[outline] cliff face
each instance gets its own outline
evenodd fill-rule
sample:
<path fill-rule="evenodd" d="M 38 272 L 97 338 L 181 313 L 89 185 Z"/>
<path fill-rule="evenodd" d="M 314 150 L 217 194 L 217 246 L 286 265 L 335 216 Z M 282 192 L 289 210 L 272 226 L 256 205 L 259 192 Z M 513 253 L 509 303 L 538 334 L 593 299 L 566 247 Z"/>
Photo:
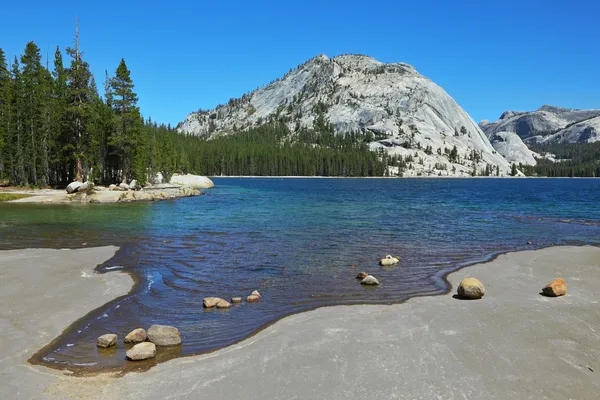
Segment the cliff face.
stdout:
<path fill-rule="evenodd" d="M 417 72 L 414 67 L 404 63 L 385 64 L 370 57 L 359 55 L 344 55 L 332 58 L 320 54 L 272 83 L 212 110 L 190 113 L 179 127 L 179 131 L 209 138 L 230 134 L 273 121 L 284 121 L 293 133 L 303 127 L 310 129 L 319 117 L 324 117 L 339 134 L 352 131 L 364 133 L 373 139 L 369 144 L 372 150 L 383 151 L 415 160 L 404 175 L 470 175 L 474 169 L 480 171 L 487 167 L 497 169 L 502 176 L 509 173 L 510 165 L 492 146 L 485 134 L 461 107 L 439 86 Z M 449 153 L 455 146 L 459 158 L 450 160 Z"/>
<path fill-rule="evenodd" d="M 489 138 L 499 132 L 511 132 L 516 134 L 529 144 L 534 143 L 588 143 L 600 140 L 600 110 L 596 109 L 583 110 L 569 109 L 546 105 L 535 111 L 529 112 L 521 112 L 507 111 L 503 113 L 499 120 L 491 123 L 484 121 L 479 124 Z"/>

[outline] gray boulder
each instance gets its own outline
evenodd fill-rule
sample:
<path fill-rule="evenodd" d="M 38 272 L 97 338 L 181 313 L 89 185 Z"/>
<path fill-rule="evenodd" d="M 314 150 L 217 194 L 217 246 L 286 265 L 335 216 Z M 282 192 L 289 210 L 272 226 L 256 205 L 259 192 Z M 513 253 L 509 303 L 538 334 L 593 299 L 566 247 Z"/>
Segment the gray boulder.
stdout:
<path fill-rule="evenodd" d="M 181 344 L 181 334 L 179 330 L 175 327 L 163 325 L 152 325 L 147 331 L 148 340 L 158 346 L 176 346 Z"/>
<path fill-rule="evenodd" d="M 67 194 L 68 192 L 69 194 L 77 192 L 82 184 L 83 183 L 79 182 L 76 181 L 71 183 L 66 187 Z"/>
<path fill-rule="evenodd" d="M 140 190 L 141 188 L 141 186 L 138 181 L 134 179 L 129 184 L 129 189 L 132 190 Z"/>
<path fill-rule="evenodd" d="M 144 360 L 152 358 L 156 355 L 156 345 L 150 342 L 138 343 L 126 352 L 126 357 L 130 360 L 135 361 Z"/>
<path fill-rule="evenodd" d="M 146 331 L 142 328 L 137 328 L 129 333 L 124 339 L 124 343 L 138 343 L 146 341 L 147 335 Z"/>
<path fill-rule="evenodd" d="M 94 189 L 94 183 L 92 182 L 86 181 L 78 187 L 77 192 L 81 192 L 89 194 L 93 193 Z"/>
<path fill-rule="evenodd" d="M 123 189 L 125 190 L 129 190 L 129 185 L 127 183 L 123 182 L 118 185 L 118 186 Z"/>
<path fill-rule="evenodd" d="M 117 341 L 117 335 L 115 334 L 107 334 L 100 336 L 97 340 L 97 347 L 102 348 L 107 348 L 116 345 Z"/>

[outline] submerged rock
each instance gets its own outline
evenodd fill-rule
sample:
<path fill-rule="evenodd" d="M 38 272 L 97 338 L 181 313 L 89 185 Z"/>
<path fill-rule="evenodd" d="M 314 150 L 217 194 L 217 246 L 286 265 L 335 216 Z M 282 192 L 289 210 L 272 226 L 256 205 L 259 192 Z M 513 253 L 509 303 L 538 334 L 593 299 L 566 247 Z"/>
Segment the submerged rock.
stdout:
<path fill-rule="evenodd" d="M 385 255 L 387 256 L 379 260 L 379 264 L 382 266 L 389 266 L 397 264 L 399 261 L 399 259 L 390 255 Z"/>
<path fill-rule="evenodd" d="M 126 357 L 133 361 L 144 360 L 152 358 L 156 355 L 156 345 L 150 342 L 138 343 L 126 352 Z"/>
<path fill-rule="evenodd" d="M 542 293 L 547 296 L 552 297 L 557 297 L 566 295 L 567 291 L 566 283 L 565 283 L 564 279 L 559 277 L 555 279 L 542 288 Z"/>
<path fill-rule="evenodd" d="M 247 297 L 246 301 L 249 303 L 254 303 L 259 301 L 260 300 L 260 296 L 253 294 L 252 294 L 248 296 Z"/>
<path fill-rule="evenodd" d="M 117 341 L 117 335 L 115 334 L 105 334 L 97 338 L 97 347 L 102 348 L 107 348 L 116 345 Z"/>
<path fill-rule="evenodd" d="M 158 346 L 176 346 L 181 344 L 181 333 L 176 327 L 163 325 L 152 325 L 147 331 L 148 340 Z"/>
<path fill-rule="evenodd" d="M 146 331 L 142 328 L 137 328 L 132 331 L 125 337 L 124 342 L 125 343 L 138 343 L 146 341 L 147 335 Z"/>
<path fill-rule="evenodd" d="M 75 181 L 75 182 L 70 183 L 66 188 L 67 193 L 69 194 L 77 192 L 82 183 L 80 182 Z"/>
<path fill-rule="evenodd" d="M 365 277 L 360 283 L 364 285 L 379 285 L 379 281 L 374 277 L 371 275 L 369 275 Z"/>
<path fill-rule="evenodd" d="M 460 298 L 467 299 L 479 299 L 483 297 L 485 293 L 485 289 L 483 284 L 479 280 L 475 278 L 466 278 L 461 281 L 458 288 L 457 293 Z"/>
<path fill-rule="evenodd" d="M 356 277 L 356 279 L 362 280 L 366 278 L 369 275 L 365 272 L 360 272 Z"/>

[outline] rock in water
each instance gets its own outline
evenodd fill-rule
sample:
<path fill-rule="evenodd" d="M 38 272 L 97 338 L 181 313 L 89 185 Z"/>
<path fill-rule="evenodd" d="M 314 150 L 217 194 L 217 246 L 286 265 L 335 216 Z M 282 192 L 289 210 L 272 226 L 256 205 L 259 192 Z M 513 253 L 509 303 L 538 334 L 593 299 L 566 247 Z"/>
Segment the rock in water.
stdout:
<path fill-rule="evenodd" d="M 171 326 L 161 325 L 152 325 L 147 331 L 148 340 L 158 346 L 176 346 L 181 344 L 181 336 L 180 331 L 176 328 Z"/>
<path fill-rule="evenodd" d="M 379 281 L 374 277 L 371 275 L 369 275 L 365 277 L 360 283 L 364 285 L 379 285 Z"/>
<path fill-rule="evenodd" d="M 253 294 L 252 294 L 248 296 L 247 297 L 246 301 L 249 303 L 254 303 L 259 301 L 260 300 L 260 296 Z"/>
<path fill-rule="evenodd" d="M 97 347 L 102 348 L 107 348 L 113 346 L 117 343 L 117 335 L 115 334 L 104 334 L 97 339 Z"/>
<path fill-rule="evenodd" d="M 241 303 L 242 301 L 242 297 L 232 297 L 231 302 L 232 303 Z"/>
<path fill-rule="evenodd" d="M 124 343 L 138 343 L 143 342 L 146 340 L 147 336 L 146 331 L 142 328 L 137 328 L 129 333 L 124 339 Z"/>
<path fill-rule="evenodd" d="M 360 272 L 356 277 L 356 279 L 362 280 L 364 279 L 369 275 L 365 272 Z"/>
<path fill-rule="evenodd" d="M 150 342 L 138 343 L 126 352 L 126 357 L 133 361 L 144 360 L 152 358 L 156 355 L 156 345 Z"/>
<path fill-rule="evenodd" d="M 261 297 L 260 293 L 256 290 L 254 290 L 251 294 L 251 295 L 255 295 L 259 297 Z"/>
<path fill-rule="evenodd" d="M 174 174 L 171 178 L 170 183 L 180 185 L 187 186 L 194 189 L 205 189 L 214 187 L 214 183 L 208 178 L 204 176 L 194 175 L 189 174 L 185 175 Z"/>
<path fill-rule="evenodd" d="M 82 183 L 80 182 L 75 181 L 75 182 L 70 183 L 66 188 L 67 193 L 69 194 L 77 192 Z"/>
<path fill-rule="evenodd" d="M 460 282 L 457 292 L 459 297 L 465 299 L 479 299 L 483 297 L 485 293 L 485 289 L 483 284 L 478 280 L 474 278 L 465 278 Z"/>
<path fill-rule="evenodd" d="M 223 299 L 220 299 L 216 306 L 219 309 L 228 309 L 232 307 L 232 306 L 230 303 Z"/>
<path fill-rule="evenodd" d="M 399 259 L 390 255 L 385 255 L 387 256 L 379 260 L 379 264 L 382 266 L 389 266 L 397 264 L 399 261 Z"/>
<path fill-rule="evenodd" d="M 564 279 L 559 277 L 555 279 L 542 288 L 542 293 L 547 296 L 552 297 L 557 297 L 566 295 L 567 291 L 566 283 L 565 283 Z"/>
<path fill-rule="evenodd" d="M 203 304 L 204 308 L 212 308 L 216 306 L 219 302 L 219 301 L 223 300 L 223 299 L 216 297 L 208 297 L 203 299 Z"/>

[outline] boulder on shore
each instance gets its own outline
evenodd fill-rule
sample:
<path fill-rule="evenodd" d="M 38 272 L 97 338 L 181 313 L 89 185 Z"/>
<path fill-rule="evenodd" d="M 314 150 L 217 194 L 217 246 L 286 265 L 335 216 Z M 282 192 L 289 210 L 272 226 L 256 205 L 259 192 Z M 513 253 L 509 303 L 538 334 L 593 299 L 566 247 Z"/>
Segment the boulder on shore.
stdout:
<path fill-rule="evenodd" d="M 560 277 L 555 279 L 542 288 L 542 293 L 547 296 L 552 297 L 557 297 L 566 295 L 567 291 L 566 284 L 563 278 Z"/>
<path fill-rule="evenodd" d="M 107 348 L 116 345 L 117 341 L 117 335 L 115 334 L 105 334 L 97 338 L 97 347 L 102 348 Z"/>
<path fill-rule="evenodd" d="M 118 186 L 123 189 L 125 190 L 129 190 L 130 189 L 128 184 L 124 182 L 123 182 L 118 185 Z"/>
<path fill-rule="evenodd" d="M 92 194 L 94 190 L 94 183 L 87 181 L 86 181 L 79 186 L 76 191 L 79 193 L 81 193 Z"/>
<path fill-rule="evenodd" d="M 181 334 L 179 330 L 175 327 L 163 325 L 152 325 L 147 331 L 148 340 L 158 346 L 176 346 L 181 344 Z"/>
<path fill-rule="evenodd" d="M 133 361 L 144 360 L 152 358 L 156 355 L 156 344 L 149 342 L 144 342 L 135 345 L 130 349 L 126 352 L 126 356 L 128 359 Z"/>
<path fill-rule="evenodd" d="M 366 278 L 369 275 L 365 272 L 360 272 L 356 277 L 356 279 L 362 280 Z"/>
<path fill-rule="evenodd" d="M 208 178 L 204 176 L 195 175 L 189 174 L 185 175 L 175 174 L 171 178 L 170 183 L 180 185 L 186 186 L 195 189 L 205 189 L 214 187 L 214 183 Z"/>
<path fill-rule="evenodd" d="M 136 191 L 141 189 L 142 188 L 138 181 L 134 179 L 129 184 L 129 189 L 132 190 L 136 190 Z"/>
<path fill-rule="evenodd" d="M 69 194 L 77 192 L 79 188 L 82 184 L 82 182 L 74 181 L 75 182 L 71 182 L 66 188 L 67 193 Z"/>
<path fill-rule="evenodd" d="M 374 277 L 372 275 L 367 275 L 363 280 L 362 279 L 360 283 L 364 285 L 379 285 L 379 281 Z"/>
<path fill-rule="evenodd" d="M 146 331 L 142 328 L 137 328 L 132 331 L 128 334 L 127 335 L 124 340 L 124 343 L 138 343 L 146 341 L 147 335 Z"/>
<path fill-rule="evenodd" d="M 475 278 L 465 278 L 460 282 L 457 292 L 458 296 L 463 299 L 479 299 L 483 297 L 485 293 L 485 288 L 483 284 L 479 280 Z"/>

